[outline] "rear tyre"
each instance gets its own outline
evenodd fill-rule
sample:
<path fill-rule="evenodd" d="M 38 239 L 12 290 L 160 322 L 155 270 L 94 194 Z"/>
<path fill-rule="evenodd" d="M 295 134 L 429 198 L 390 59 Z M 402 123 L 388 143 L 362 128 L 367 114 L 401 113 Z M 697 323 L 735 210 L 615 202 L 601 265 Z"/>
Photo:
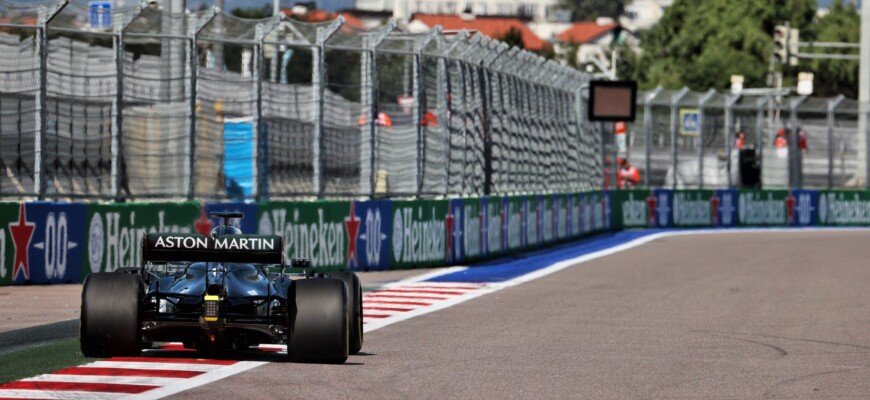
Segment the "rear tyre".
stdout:
<path fill-rule="evenodd" d="M 349 325 L 349 354 L 358 354 L 362 348 L 364 340 L 363 330 L 362 290 L 360 281 L 357 275 L 352 272 L 335 272 L 330 274 L 331 278 L 343 280 L 348 289 L 348 297 L 347 302 Z"/>
<path fill-rule="evenodd" d="M 317 278 L 292 281 L 288 292 L 289 308 L 287 348 L 289 359 L 294 362 L 319 363 L 344 363 L 348 356 L 348 340 L 347 293 L 344 282 L 338 279 Z"/>
<path fill-rule="evenodd" d="M 139 306 L 141 295 L 141 281 L 138 275 L 115 273 L 94 273 L 87 276 L 83 286 L 80 321 L 80 344 L 83 355 L 87 357 L 106 357 L 139 355 L 141 348 L 139 326 Z"/>

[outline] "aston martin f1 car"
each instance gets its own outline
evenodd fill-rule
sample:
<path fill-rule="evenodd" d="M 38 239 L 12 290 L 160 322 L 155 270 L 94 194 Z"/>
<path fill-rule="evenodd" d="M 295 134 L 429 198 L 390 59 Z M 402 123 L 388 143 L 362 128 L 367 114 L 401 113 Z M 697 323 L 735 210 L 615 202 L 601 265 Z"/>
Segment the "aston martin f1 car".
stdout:
<path fill-rule="evenodd" d="M 343 363 L 349 355 L 359 353 L 363 343 L 362 295 L 359 278 L 352 272 L 315 273 L 306 259 L 293 259 L 290 265 L 305 272 L 295 275 L 289 274 L 285 267 L 283 237 L 272 235 L 245 235 L 229 224 L 230 218 L 244 217 L 239 213 L 212 214 L 223 219 L 223 225 L 214 228 L 209 236 L 199 234 L 149 233 L 142 238 L 142 266 L 113 272 L 89 274 L 83 285 L 80 322 L 80 341 L 82 353 L 89 357 L 134 356 L 160 342 L 180 342 L 187 348 L 211 352 L 248 349 L 259 344 L 286 344 L 289 360 L 299 362 Z"/>

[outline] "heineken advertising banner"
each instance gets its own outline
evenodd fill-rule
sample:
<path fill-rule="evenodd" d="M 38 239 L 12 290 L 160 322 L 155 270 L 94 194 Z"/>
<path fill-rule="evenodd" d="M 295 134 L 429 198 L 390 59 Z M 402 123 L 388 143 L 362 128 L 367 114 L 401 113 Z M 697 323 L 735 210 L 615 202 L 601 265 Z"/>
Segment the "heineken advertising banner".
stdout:
<path fill-rule="evenodd" d="M 683 190 L 657 189 L 596 191 L 561 194 L 494 196 L 440 200 L 304 201 L 274 201 L 262 203 L 215 202 L 84 204 L 41 202 L 0 204 L 0 284 L 81 282 L 88 273 L 109 271 L 141 265 L 141 238 L 146 232 L 207 233 L 223 221 L 208 215 L 217 212 L 243 212 L 246 218 L 229 221 L 246 234 L 275 234 L 285 236 L 285 258 L 308 258 L 319 270 L 379 270 L 463 264 L 514 253 L 611 229 L 758 226 L 870 225 L 870 191 L 773 190 Z"/>
<path fill-rule="evenodd" d="M 82 255 L 85 248 L 85 225 L 86 205 L 76 204 L 41 202 L 31 203 L 0 203 L 0 281 L 0 285 L 31 283 L 43 284 L 48 283 L 67 283 L 79 281 L 82 267 Z"/>
<path fill-rule="evenodd" d="M 670 226 L 681 227 L 708 227 L 715 226 L 714 222 L 718 207 L 718 200 L 714 195 L 713 190 L 680 190 L 671 192 L 671 214 Z"/>
<path fill-rule="evenodd" d="M 789 214 L 786 200 L 790 198 L 788 190 L 740 190 L 738 201 L 738 219 L 740 225 L 771 226 L 781 226 L 787 223 Z"/>
<path fill-rule="evenodd" d="M 144 233 L 170 232 L 175 233 L 188 233 L 195 232 L 209 234 L 212 224 L 205 215 L 203 203 L 190 201 L 177 203 L 128 203 L 92 204 L 87 206 L 86 233 L 86 250 L 83 259 L 82 281 L 91 272 L 108 272 L 127 267 L 139 267 L 141 263 L 141 241 Z"/>
<path fill-rule="evenodd" d="M 716 211 L 714 215 L 715 219 L 712 226 L 731 227 L 736 226 L 738 218 L 737 217 L 737 206 L 739 195 L 739 191 L 736 189 L 720 189 L 714 191 L 714 197 L 712 201 L 714 201 L 713 207 Z"/>
<path fill-rule="evenodd" d="M 447 252 L 446 242 L 447 232 L 453 229 L 447 226 L 448 206 L 449 202 L 445 200 L 392 201 L 393 212 L 392 231 L 392 268 L 399 269 L 418 267 L 431 267 L 445 265 Z"/>
<path fill-rule="evenodd" d="M 652 202 L 651 193 L 649 190 L 618 190 L 610 192 L 614 206 L 612 211 L 612 215 L 615 229 L 636 228 L 642 228 L 654 226 L 649 210 L 651 208 L 655 209 L 655 203 Z M 651 215 L 655 218 L 655 213 Z"/>
<path fill-rule="evenodd" d="M 349 243 L 356 243 L 354 247 L 348 249 L 349 260 L 347 265 L 349 270 L 387 270 L 390 266 L 390 235 L 392 231 L 392 202 L 388 200 L 374 200 L 370 201 L 355 201 L 350 212 L 351 217 L 345 220 L 345 225 L 348 233 Z"/>
<path fill-rule="evenodd" d="M 834 225 L 847 226 L 870 225 L 870 192 L 864 191 L 830 190 L 832 191 L 823 191 L 819 194 L 817 206 L 817 223 L 821 225 Z"/>
<path fill-rule="evenodd" d="M 791 191 L 790 196 L 792 200 L 787 199 L 787 209 L 791 203 L 792 211 L 787 210 L 789 225 L 794 226 L 814 226 L 819 225 L 819 218 L 821 211 L 819 206 L 821 193 L 817 190 L 802 190 L 796 189 Z"/>
<path fill-rule="evenodd" d="M 520 251 L 526 247 L 526 230 L 527 222 L 525 218 L 529 215 L 525 210 L 526 206 L 526 196 L 508 196 L 504 198 L 504 209 L 507 220 L 506 224 L 505 253 L 515 253 Z"/>
<path fill-rule="evenodd" d="M 349 240 L 349 229 L 358 239 L 358 231 L 361 221 L 358 214 L 349 201 L 321 201 L 299 202 L 271 201 L 259 205 L 257 221 L 258 227 L 257 233 L 263 235 L 280 235 L 285 237 L 285 260 L 296 258 L 311 259 L 311 267 L 325 271 L 330 271 L 359 268 L 354 262 L 359 261 L 356 255 L 357 240 Z M 355 257 L 348 257 L 349 253 Z"/>

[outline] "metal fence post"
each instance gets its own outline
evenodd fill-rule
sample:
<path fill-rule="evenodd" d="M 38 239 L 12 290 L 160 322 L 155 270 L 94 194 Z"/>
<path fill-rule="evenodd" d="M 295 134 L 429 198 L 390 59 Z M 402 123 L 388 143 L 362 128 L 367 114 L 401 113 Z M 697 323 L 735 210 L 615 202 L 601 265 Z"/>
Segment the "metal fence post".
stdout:
<path fill-rule="evenodd" d="M 827 106 L 827 133 L 828 147 L 827 156 L 828 160 L 827 171 L 827 188 L 830 190 L 833 186 L 833 169 L 834 147 L 834 126 L 836 122 L 835 113 L 836 109 L 845 98 L 842 94 L 833 99 L 829 100 Z"/>
<path fill-rule="evenodd" d="M 494 96 L 493 89 L 493 79 L 499 80 L 499 76 L 493 76 L 495 73 L 493 63 L 497 61 L 504 53 L 508 47 L 506 44 L 492 40 L 486 47 L 487 53 L 481 61 L 481 70 L 485 78 L 486 89 L 484 110 L 485 110 L 484 132 L 485 136 L 484 150 L 485 168 L 484 194 L 488 195 L 492 193 L 493 179 L 493 163 L 492 156 L 493 136 L 492 121 L 494 112 L 493 101 Z M 499 104 L 503 109 L 503 104 L 500 100 Z M 501 92 L 501 86 L 499 82 L 499 92 Z"/>
<path fill-rule="evenodd" d="M 644 118 L 643 123 L 645 139 L 645 160 L 644 183 L 646 187 L 650 187 L 651 161 L 651 148 L 650 144 L 652 140 L 653 132 L 652 107 L 652 102 L 659 94 L 663 89 L 660 85 L 648 93 L 645 99 L 644 106 Z"/>
<path fill-rule="evenodd" d="M 671 157 L 672 179 L 672 188 L 676 189 L 677 183 L 677 170 L 678 166 L 677 153 L 677 140 L 679 128 L 678 127 L 679 123 L 678 118 L 678 109 L 679 103 L 689 91 L 688 87 L 683 87 L 680 91 L 671 96 L 671 102 L 670 116 L 671 140 Z"/>
<path fill-rule="evenodd" d="M 125 20 L 115 24 L 114 29 L 115 33 L 113 37 L 114 58 L 116 70 L 116 93 L 113 106 L 114 115 L 112 128 L 111 151 L 111 176 L 110 189 L 115 202 L 123 201 L 121 194 L 124 184 L 123 178 L 126 173 L 124 167 L 123 148 L 123 119 L 124 97 L 123 60 L 124 62 L 124 31 L 127 25 L 135 16 L 129 20 Z"/>
<path fill-rule="evenodd" d="M 416 128 L 417 138 L 417 147 L 415 195 L 418 199 L 421 196 L 424 183 L 425 165 L 425 143 L 422 123 L 423 111 L 422 107 L 425 90 L 421 90 L 421 83 L 423 78 L 422 55 L 423 49 L 436 37 L 440 34 L 440 29 L 430 29 L 427 34 L 417 41 L 414 45 L 412 58 L 413 62 L 412 83 L 412 94 L 414 98 L 414 123 Z"/>
<path fill-rule="evenodd" d="M 791 131 L 788 148 L 789 152 L 789 184 L 791 188 L 798 188 L 802 186 L 802 157 L 801 150 L 799 146 L 800 130 L 797 113 L 799 106 L 808 96 L 801 96 L 790 101 L 790 113 L 789 124 L 791 127 Z"/>
<path fill-rule="evenodd" d="M 711 89 L 703 95 L 699 100 L 699 116 L 698 155 L 698 188 L 703 190 L 704 180 L 704 128 L 705 110 L 706 104 L 716 93 L 715 89 Z"/>
<path fill-rule="evenodd" d="M 44 199 L 46 190 L 46 181 L 44 169 L 45 159 L 43 149 L 47 132 L 47 90 L 48 48 L 47 30 L 49 22 L 66 6 L 67 0 L 38 8 L 38 22 L 36 43 L 39 60 L 39 90 L 36 100 L 36 109 L 38 114 L 36 120 L 36 133 L 34 141 L 34 191 L 40 201 Z"/>
<path fill-rule="evenodd" d="M 728 189 L 733 186 L 732 177 L 732 159 L 731 155 L 732 149 L 732 136 L 731 134 L 733 122 L 733 108 L 736 103 L 740 99 L 741 95 L 737 94 L 738 95 L 725 96 L 725 120 L 724 129 L 725 133 L 724 135 L 726 154 L 726 163 L 727 185 Z"/>
<path fill-rule="evenodd" d="M 368 137 L 363 139 L 363 143 L 367 143 L 368 149 L 369 163 L 368 167 L 368 190 L 361 188 L 360 193 L 368 193 L 370 199 L 375 196 L 376 182 L 376 146 L 378 111 L 378 90 L 377 48 L 397 26 L 391 20 L 383 29 L 365 36 L 363 42 L 365 49 L 362 54 L 361 71 L 362 77 L 361 81 L 366 98 L 360 100 L 368 103 L 368 110 L 362 111 L 368 114 L 365 126 Z M 363 183 L 363 176 L 365 168 L 361 164 L 361 186 Z M 359 159 L 363 160 L 362 154 Z"/>
<path fill-rule="evenodd" d="M 324 143 L 324 109 L 325 105 L 324 101 L 325 81 L 326 68 L 324 59 L 325 55 L 325 43 L 339 28 L 344 22 L 344 18 L 340 16 L 324 27 L 318 27 L 316 31 L 316 42 L 315 46 L 312 50 L 312 83 L 314 91 L 315 112 L 314 121 L 314 136 L 312 141 L 313 147 L 312 155 L 313 177 L 313 184 L 316 197 L 321 198 L 324 191 L 323 166 L 322 154 Z"/>
<path fill-rule="evenodd" d="M 254 128 L 256 149 L 254 154 L 255 158 L 253 176 L 252 197 L 257 201 L 262 201 L 268 198 L 268 137 L 268 132 L 263 121 L 263 78 L 265 70 L 264 47 L 265 38 L 281 25 L 285 18 L 283 12 L 273 16 L 266 22 L 255 25 L 254 66 L 253 70 L 256 88 L 255 113 L 254 119 L 256 124 Z M 277 68 L 277 50 L 273 59 L 272 80 L 275 80 L 275 75 Z"/>
<path fill-rule="evenodd" d="M 756 107 L 757 111 L 756 118 L 756 145 L 755 149 L 756 157 L 756 161 L 759 166 L 759 170 L 763 171 L 764 156 L 763 158 L 764 138 L 764 114 L 765 108 L 769 101 L 771 95 L 766 95 L 756 101 Z"/>
<path fill-rule="evenodd" d="M 188 157 L 187 186 L 187 198 L 192 200 L 195 196 L 196 178 L 195 160 L 196 144 L 197 110 L 198 53 L 197 46 L 197 36 L 204 27 L 215 18 L 220 10 L 214 7 L 199 20 L 191 20 L 188 27 L 189 45 L 188 58 L 190 73 L 190 87 L 189 110 L 190 116 L 188 138 Z"/>

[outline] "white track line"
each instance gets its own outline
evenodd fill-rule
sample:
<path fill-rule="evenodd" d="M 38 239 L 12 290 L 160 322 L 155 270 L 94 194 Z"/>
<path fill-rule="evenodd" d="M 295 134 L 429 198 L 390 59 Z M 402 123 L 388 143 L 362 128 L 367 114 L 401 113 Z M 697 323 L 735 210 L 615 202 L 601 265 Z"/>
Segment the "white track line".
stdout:
<path fill-rule="evenodd" d="M 51 399 L 94 400 L 111 400 L 124 398 L 129 394 L 121 393 L 93 392 L 89 391 L 43 390 L 11 389 L 0 389 L 0 397 L 5 398 L 28 399 Z"/>
<path fill-rule="evenodd" d="M 166 386 L 131 396 L 127 399 L 143 400 L 158 399 L 219 380 L 242 372 L 268 363 L 262 362 L 240 361 L 235 364 L 218 369 L 199 376 L 187 379 L 180 383 L 169 386 Z"/>
<path fill-rule="evenodd" d="M 77 375 L 55 374 L 44 374 L 37 376 L 21 380 L 24 381 L 59 382 L 88 383 L 121 384 L 136 385 L 140 385 L 163 386 L 171 384 L 179 383 L 190 378 L 175 378 L 157 377 L 135 376 L 117 376 L 95 375 Z"/>
<path fill-rule="evenodd" d="M 206 364 L 187 364 L 183 363 L 159 362 L 111 361 L 103 360 L 105 361 L 97 361 L 90 364 L 79 366 L 82 368 L 92 367 L 105 368 L 125 368 L 136 369 L 159 370 L 192 371 L 209 372 L 221 369 L 228 365 Z"/>

